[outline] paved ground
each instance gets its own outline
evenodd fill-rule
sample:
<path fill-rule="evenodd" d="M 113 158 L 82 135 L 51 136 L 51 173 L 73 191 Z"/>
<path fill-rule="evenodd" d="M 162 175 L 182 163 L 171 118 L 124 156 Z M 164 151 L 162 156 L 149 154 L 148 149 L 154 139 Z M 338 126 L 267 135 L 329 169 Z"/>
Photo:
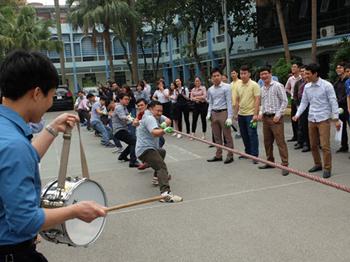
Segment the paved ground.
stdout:
<path fill-rule="evenodd" d="M 39 250 L 43 252 L 50 261 L 151 261 L 190 261 L 210 262 L 217 261 L 318 261 L 349 261 L 350 257 L 350 219 L 349 194 L 293 175 L 282 177 L 279 170 L 258 171 L 257 166 L 246 160 L 237 160 L 228 166 L 221 163 L 207 163 L 206 159 L 214 155 L 214 149 L 209 149 L 206 145 L 184 139 L 179 140 L 166 136 L 167 164 L 172 175 L 171 186 L 174 192 L 184 197 L 184 202 L 179 204 L 168 204 L 156 203 L 128 209 L 110 214 L 103 232 L 97 242 L 87 248 L 73 248 L 44 241 L 39 245 Z M 158 189 L 151 185 L 152 170 L 139 171 L 129 168 L 127 164 L 118 162 L 115 154 L 99 145 L 99 140 L 84 130 L 83 138 L 92 178 L 100 183 L 105 189 L 110 205 L 118 204 L 159 195 Z M 50 150 L 42 161 L 41 172 L 44 183 L 57 176 L 62 139 L 56 140 Z M 331 180 L 350 185 L 349 164 L 348 154 L 333 154 L 334 171 Z M 293 149 L 293 145 L 289 143 L 290 165 L 304 171 L 312 166 L 312 158 L 310 153 L 302 153 Z M 74 176 L 80 175 L 78 142 L 76 132 L 72 142 L 69 175 Z M 236 148 L 243 150 L 242 141 L 235 139 Z M 286 136 L 290 137 L 290 123 L 286 123 Z M 48 113 L 45 118 L 51 119 L 58 113 Z M 264 157 L 264 151 L 261 145 L 260 152 Z M 338 147 L 333 144 L 333 152 Z M 259 136 L 262 143 L 261 129 Z"/>

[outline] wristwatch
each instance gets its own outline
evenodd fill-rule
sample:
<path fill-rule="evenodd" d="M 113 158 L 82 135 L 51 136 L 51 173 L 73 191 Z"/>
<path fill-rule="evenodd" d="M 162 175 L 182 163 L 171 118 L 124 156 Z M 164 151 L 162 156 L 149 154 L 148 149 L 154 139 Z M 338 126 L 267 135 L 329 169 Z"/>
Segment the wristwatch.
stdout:
<path fill-rule="evenodd" d="M 52 125 L 47 125 L 45 128 L 45 130 L 51 134 L 52 136 L 57 137 L 58 135 L 58 131 L 51 126 Z"/>

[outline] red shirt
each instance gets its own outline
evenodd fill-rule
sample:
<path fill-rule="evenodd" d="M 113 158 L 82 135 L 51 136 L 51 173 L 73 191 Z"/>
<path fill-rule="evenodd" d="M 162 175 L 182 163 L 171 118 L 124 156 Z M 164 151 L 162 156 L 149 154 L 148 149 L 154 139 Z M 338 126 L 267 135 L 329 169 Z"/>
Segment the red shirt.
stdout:
<path fill-rule="evenodd" d="M 137 119 L 140 120 L 141 120 L 144 114 L 144 112 L 141 112 L 137 114 Z"/>

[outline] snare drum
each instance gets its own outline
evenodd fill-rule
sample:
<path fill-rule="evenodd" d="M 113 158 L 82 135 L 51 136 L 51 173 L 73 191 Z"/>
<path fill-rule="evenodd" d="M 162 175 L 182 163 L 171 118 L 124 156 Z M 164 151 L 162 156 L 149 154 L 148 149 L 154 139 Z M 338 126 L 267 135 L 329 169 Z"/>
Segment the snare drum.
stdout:
<path fill-rule="evenodd" d="M 44 208 L 56 208 L 71 205 L 81 201 L 94 201 L 103 206 L 107 206 L 107 201 L 105 193 L 102 187 L 97 183 L 91 180 L 84 178 L 67 178 L 65 184 L 65 189 L 61 190 L 57 188 L 57 180 L 48 183 L 42 190 L 41 205 Z M 51 229 L 40 232 L 40 235 L 45 239 L 52 242 L 67 244 L 71 246 L 81 246 L 86 247 L 96 241 L 100 234 L 101 234 L 105 224 L 105 217 L 100 217 L 89 223 L 83 221 L 78 219 L 67 220 L 63 224 L 57 225 Z"/>

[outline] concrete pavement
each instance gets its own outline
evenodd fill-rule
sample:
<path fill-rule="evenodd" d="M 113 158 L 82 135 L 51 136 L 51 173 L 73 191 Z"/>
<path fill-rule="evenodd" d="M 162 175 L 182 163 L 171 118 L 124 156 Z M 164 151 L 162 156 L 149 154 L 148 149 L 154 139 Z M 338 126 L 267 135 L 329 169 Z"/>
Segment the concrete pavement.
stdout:
<path fill-rule="evenodd" d="M 154 203 L 124 210 L 108 215 L 106 226 L 100 238 L 88 248 L 73 248 L 44 241 L 37 247 L 51 261 L 162 261 L 285 261 L 349 261 L 350 255 L 349 247 L 350 219 L 349 197 L 347 193 L 292 175 L 281 177 L 280 170 L 274 169 L 260 171 L 250 160 L 240 160 L 236 157 L 234 163 L 225 166 L 222 162 L 207 163 L 206 159 L 214 155 L 215 149 L 209 149 L 207 145 L 185 139 L 178 139 L 166 136 L 167 164 L 173 178 L 170 182 L 173 192 L 184 197 L 184 203 L 172 204 Z M 107 194 L 109 205 L 119 204 L 159 195 L 159 190 L 151 185 L 152 171 L 149 169 L 142 171 L 129 168 L 127 163 L 116 161 L 117 155 L 99 145 L 99 139 L 84 129 L 83 136 L 91 177 L 102 185 Z M 58 137 L 42 161 L 41 170 L 43 184 L 51 179 L 57 177 L 62 139 Z M 333 175 L 330 180 L 350 185 L 348 154 L 333 154 Z M 290 166 L 305 171 L 313 165 L 311 153 L 302 153 L 293 149 L 293 143 L 289 143 Z M 68 174 L 74 176 L 81 175 L 80 168 L 77 134 L 74 130 Z M 265 156 L 262 140 L 261 128 L 259 129 L 260 155 Z M 291 123 L 286 123 L 286 138 L 291 137 Z M 235 139 L 235 147 L 243 151 L 242 141 Z M 44 118 L 51 119 L 58 113 L 48 113 Z M 279 151 L 275 150 L 277 160 Z M 333 152 L 338 148 L 333 145 Z"/>

